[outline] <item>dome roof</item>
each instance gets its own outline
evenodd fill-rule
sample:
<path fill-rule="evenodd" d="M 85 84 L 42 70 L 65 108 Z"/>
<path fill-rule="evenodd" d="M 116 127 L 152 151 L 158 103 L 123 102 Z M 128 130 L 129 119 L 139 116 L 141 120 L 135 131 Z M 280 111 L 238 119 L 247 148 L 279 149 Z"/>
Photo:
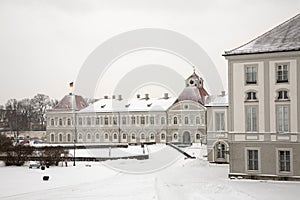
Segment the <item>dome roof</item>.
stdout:
<path fill-rule="evenodd" d="M 187 100 L 189 100 L 197 102 L 202 104 L 203 106 L 205 102 L 205 96 L 208 96 L 208 94 L 204 88 L 200 87 L 201 88 L 193 87 L 186 87 L 181 93 L 178 98 L 176 102 Z"/>
<path fill-rule="evenodd" d="M 88 104 L 84 99 L 82 96 L 71 94 L 67 95 L 65 95 L 63 99 L 59 101 L 59 102 L 54 108 L 54 109 L 58 109 L 75 110 L 80 110 L 88 106 Z"/>

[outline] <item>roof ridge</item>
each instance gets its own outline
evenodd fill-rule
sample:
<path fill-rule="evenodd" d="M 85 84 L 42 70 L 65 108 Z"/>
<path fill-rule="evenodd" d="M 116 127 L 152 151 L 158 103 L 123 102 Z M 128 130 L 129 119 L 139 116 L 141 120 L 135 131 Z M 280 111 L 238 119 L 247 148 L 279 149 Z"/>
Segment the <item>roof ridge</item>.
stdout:
<path fill-rule="evenodd" d="M 300 17 L 300 13 L 298 13 L 298 14 L 291 18 L 290 18 L 283 22 L 273 28 L 272 28 L 268 31 L 256 37 L 248 42 L 233 49 L 228 51 L 225 51 L 224 55 L 223 53 L 223 56 L 230 55 L 230 53 L 237 50 L 238 49 L 243 47 L 260 38 L 268 34 L 274 30 L 278 29 L 283 26 L 294 20 L 295 18 Z"/>

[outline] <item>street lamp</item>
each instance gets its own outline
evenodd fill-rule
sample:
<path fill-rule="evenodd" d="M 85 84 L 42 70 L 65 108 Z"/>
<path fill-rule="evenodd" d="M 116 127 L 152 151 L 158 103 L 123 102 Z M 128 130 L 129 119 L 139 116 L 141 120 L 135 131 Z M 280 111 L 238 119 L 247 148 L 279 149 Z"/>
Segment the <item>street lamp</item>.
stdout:
<path fill-rule="evenodd" d="M 75 161 L 75 155 L 76 143 L 76 139 L 74 139 L 74 147 L 73 160 L 73 166 L 76 166 Z"/>

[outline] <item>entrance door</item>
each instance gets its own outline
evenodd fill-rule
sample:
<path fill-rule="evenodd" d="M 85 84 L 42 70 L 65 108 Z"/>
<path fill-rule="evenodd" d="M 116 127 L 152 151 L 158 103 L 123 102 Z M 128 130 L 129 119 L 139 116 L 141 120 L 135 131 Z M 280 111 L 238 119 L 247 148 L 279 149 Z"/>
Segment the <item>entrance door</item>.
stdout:
<path fill-rule="evenodd" d="M 183 143 L 186 144 L 190 144 L 191 142 L 190 137 L 190 133 L 186 131 L 183 133 Z"/>

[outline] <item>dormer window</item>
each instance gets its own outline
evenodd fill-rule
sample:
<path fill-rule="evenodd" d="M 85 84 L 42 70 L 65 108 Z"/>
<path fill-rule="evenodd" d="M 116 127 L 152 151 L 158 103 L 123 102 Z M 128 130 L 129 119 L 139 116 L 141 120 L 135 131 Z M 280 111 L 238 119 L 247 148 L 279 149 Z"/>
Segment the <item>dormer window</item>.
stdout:
<path fill-rule="evenodd" d="M 246 100 L 249 101 L 253 101 L 257 100 L 257 97 L 256 92 L 252 91 L 248 92 L 246 94 Z"/>
<path fill-rule="evenodd" d="M 284 90 L 282 90 L 278 91 L 277 101 L 278 100 L 288 100 L 289 99 L 288 96 L 288 91 Z"/>

